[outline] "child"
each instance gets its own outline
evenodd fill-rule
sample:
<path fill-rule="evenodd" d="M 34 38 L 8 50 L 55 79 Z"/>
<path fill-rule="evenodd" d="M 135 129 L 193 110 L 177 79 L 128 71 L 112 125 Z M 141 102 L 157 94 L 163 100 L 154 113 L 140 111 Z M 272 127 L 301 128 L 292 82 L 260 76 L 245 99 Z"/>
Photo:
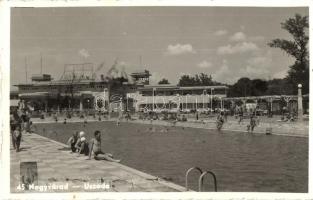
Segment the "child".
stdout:
<path fill-rule="evenodd" d="M 251 115 L 250 118 L 250 123 L 251 124 L 247 125 L 247 131 L 250 132 L 251 130 L 251 134 L 253 132 L 256 125 L 256 121 L 253 115 Z"/>
<path fill-rule="evenodd" d="M 31 127 L 29 114 L 27 111 L 24 119 L 25 121 L 23 123 L 23 131 L 26 133 L 30 133 L 31 131 Z"/>
<path fill-rule="evenodd" d="M 19 152 L 20 150 L 20 144 L 22 136 L 21 129 L 20 125 L 17 125 L 14 131 L 12 137 L 13 135 L 12 140 L 13 138 L 13 145 L 15 149 L 16 147 L 16 152 Z"/>
<path fill-rule="evenodd" d="M 94 154 L 94 158 L 97 160 L 106 160 L 114 162 L 120 162 L 120 160 L 113 159 L 113 155 L 108 153 L 105 153 L 101 151 L 101 137 L 100 132 L 98 129 L 94 134 L 95 138 L 91 139 L 90 143 L 89 160 L 91 157 L 92 151 Z"/>
<path fill-rule="evenodd" d="M 243 111 L 241 109 L 239 112 L 239 119 L 238 124 L 240 124 L 243 120 Z"/>
<path fill-rule="evenodd" d="M 218 115 L 216 123 L 217 121 L 217 129 L 220 130 L 221 130 L 221 129 L 223 125 L 225 120 L 224 117 L 224 112 L 221 112 L 220 115 Z"/>
<path fill-rule="evenodd" d="M 58 117 L 56 112 L 54 115 L 54 119 L 57 124 L 58 121 Z"/>
<path fill-rule="evenodd" d="M 81 154 L 88 155 L 89 153 L 88 142 L 86 141 L 85 134 L 82 130 L 79 134 L 79 137 L 75 145 L 75 147 L 78 151 L 78 157 Z"/>
<path fill-rule="evenodd" d="M 73 153 L 75 153 L 77 149 L 75 146 L 77 142 L 78 138 L 78 131 L 77 131 L 74 133 L 73 134 L 69 139 L 67 143 L 70 147 Z"/>
<path fill-rule="evenodd" d="M 120 120 L 121 120 L 119 116 L 116 121 L 116 126 L 119 126 L 120 124 Z"/>

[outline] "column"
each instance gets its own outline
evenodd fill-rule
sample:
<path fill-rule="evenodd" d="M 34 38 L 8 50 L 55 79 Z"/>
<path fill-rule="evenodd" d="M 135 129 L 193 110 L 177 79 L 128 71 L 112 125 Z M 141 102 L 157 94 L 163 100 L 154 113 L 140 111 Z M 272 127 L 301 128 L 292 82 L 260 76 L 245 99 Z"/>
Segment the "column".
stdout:
<path fill-rule="evenodd" d="M 221 109 L 222 111 L 224 107 L 223 104 L 223 99 L 224 98 L 220 97 L 221 103 Z"/>
<path fill-rule="evenodd" d="M 241 99 L 241 100 L 243 104 L 243 112 L 246 112 L 246 99 Z"/>
<path fill-rule="evenodd" d="M 81 95 L 80 99 L 79 108 L 80 112 L 83 111 L 83 99 Z"/>
<path fill-rule="evenodd" d="M 139 100 L 141 102 L 142 101 L 141 96 L 138 90 L 136 93 L 136 95 L 134 99 L 135 103 L 134 101 L 135 105 L 135 111 L 138 112 L 139 110 Z"/>
<path fill-rule="evenodd" d="M 298 118 L 301 122 L 303 119 L 303 111 L 302 96 L 302 85 L 300 84 L 298 84 Z"/>
<path fill-rule="evenodd" d="M 154 99 L 156 88 L 153 88 L 152 91 L 152 111 L 156 110 L 155 109 L 155 105 L 154 107 L 155 103 L 155 99 Z"/>
<path fill-rule="evenodd" d="M 273 111 L 273 98 L 270 98 L 271 110 L 271 114 Z"/>
<path fill-rule="evenodd" d="M 49 101 L 45 100 L 45 111 L 47 114 L 48 110 L 48 102 Z"/>

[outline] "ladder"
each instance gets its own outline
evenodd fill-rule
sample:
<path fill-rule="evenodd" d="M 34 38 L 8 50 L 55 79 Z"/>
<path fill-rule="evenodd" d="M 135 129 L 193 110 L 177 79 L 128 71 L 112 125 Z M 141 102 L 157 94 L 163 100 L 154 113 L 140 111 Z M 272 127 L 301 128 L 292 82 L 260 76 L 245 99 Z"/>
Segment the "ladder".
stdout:
<path fill-rule="evenodd" d="M 188 169 L 185 176 L 185 187 L 187 192 L 189 190 L 188 183 L 188 176 L 191 171 L 196 170 L 200 173 L 200 176 L 198 182 L 198 191 L 201 192 L 203 191 L 203 181 L 205 176 L 209 174 L 212 175 L 214 182 L 214 189 L 216 193 L 217 191 L 217 182 L 216 175 L 211 171 L 203 171 L 201 168 L 197 167 L 192 167 Z"/>

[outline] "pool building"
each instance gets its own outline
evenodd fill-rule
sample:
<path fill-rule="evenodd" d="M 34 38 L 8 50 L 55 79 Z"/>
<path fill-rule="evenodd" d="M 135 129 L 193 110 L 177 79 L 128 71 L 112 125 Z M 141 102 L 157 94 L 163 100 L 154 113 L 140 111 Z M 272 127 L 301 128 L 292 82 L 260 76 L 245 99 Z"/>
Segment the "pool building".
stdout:
<path fill-rule="evenodd" d="M 21 83 L 14 85 L 19 89 L 16 91 L 11 91 L 11 106 L 17 106 L 17 100 L 23 100 L 35 111 L 40 111 L 53 112 L 65 110 L 80 111 L 113 111 L 124 110 L 136 112 L 141 111 L 149 111 L 162 112 L 163 110 L 177 112 L 177 111 L 188 112 L 196 111 L 203 112 L 210 112 L 218 110 L 230 110 L 242 105 L 246 108 L 257 108 L 264 111 L 269 110 L 275 113 L 280 113 L 285 106 L 289 110 L 296 110 L 297 106 L 298 96 L 292 96 L 280 95 L 272 96 L 242 97 L 228 97 L 228 93 L 229 87 L 225 85 L 203 86 L 184 86 L 165 84 L 151 85 L 149 79 L 151 75 L 148 70 L 138 70 L 128 74 L 121 70 L 117 70 L 114 65 L 104 77 L 103 73 L 98 76 L 91 63 L 87 63 L 74 66 L 71 65 L 64 68 L 64 72 L 59 80 L 55 80 L 48 74 L 32 75 L 30 83 Z M 308 108 L 308 95 L 304 95 L 304 108 Z"/>

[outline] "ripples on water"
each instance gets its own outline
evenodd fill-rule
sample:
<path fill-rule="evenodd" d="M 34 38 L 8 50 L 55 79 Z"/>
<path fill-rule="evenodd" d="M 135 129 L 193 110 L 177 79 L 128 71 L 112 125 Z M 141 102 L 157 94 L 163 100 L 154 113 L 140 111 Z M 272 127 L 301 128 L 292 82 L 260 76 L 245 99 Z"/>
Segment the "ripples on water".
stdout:
<path fill-rule="evenodd" d="M 88 139 L 92 138 L 94 130 L 102 130 L 102 147 L 104 151 L 113 153 L 116 158 L 121 158 L 123 164 L 159 177 L 164 177 L 173 182 L 184 186 L 185 182 L 185 173 L 187 169 L 194 166 L 198 166 L 205 170 L 211 170 L 217 175 L 218 187 L 218 191 L 263 192 L 308 192 L 308 138 L 287 137 L 281 136 L 251 135 L 244 133 L 218 133 L 214 130 L 210 130 L 175 127 L 166 127 L 127 123 L 122 123 L 119 127 L 112 122 L 95 122 L 88 123 L 86 127 L 79 123 L 65 124 L 36 124 L 38 133 L 59 141 L 65 143 L 72 133 L 77 130 L 84 130 L 87 134 Z M 198 186 L 198 175 L 195 171 L 190 174 L 190 185 L 192 189 L 197 190 Z M 213 191 L 212 179 L 208 176 L 205 180 L 205 191 Z"/>

